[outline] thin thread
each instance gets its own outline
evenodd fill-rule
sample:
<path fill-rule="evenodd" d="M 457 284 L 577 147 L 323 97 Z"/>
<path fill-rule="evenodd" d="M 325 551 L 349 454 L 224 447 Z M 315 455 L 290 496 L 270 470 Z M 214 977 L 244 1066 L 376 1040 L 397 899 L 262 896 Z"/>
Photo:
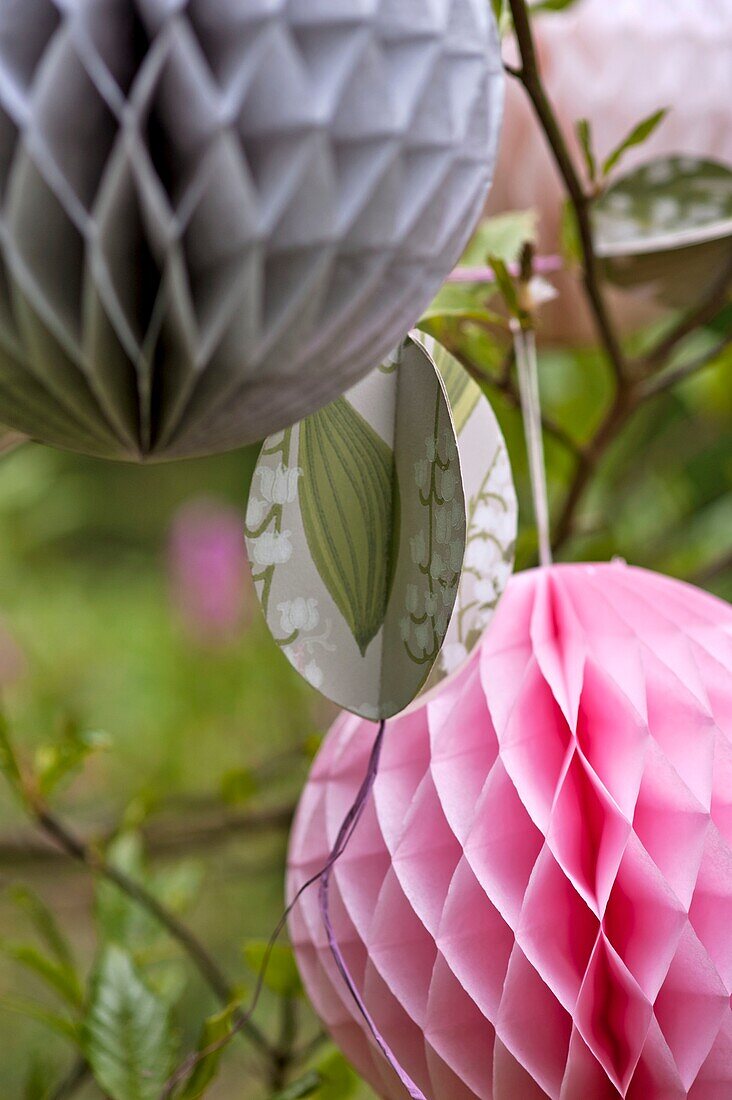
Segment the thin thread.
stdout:
<path fill-rule="evenodd" d="M 329 893 L 331 873 L 337 859 L 345 850 L 361 818 L 377 778 L 386 725 L 382 720 L 372 751 L 366 776 L 353 804 L 341 828 L 330 860 L 320 875 L 319 896 L 320 910 L 330 950 L 336 965 L 346 985 L 376 1044 L 408 1093 L 412 1100 L 426 1100 L 425 1096 L 403 1068 L 375 1023 L 356 987 L 336 937 L 330 914 L 330 898 Z"/>
<path fill-rule="evenodd" d="M 330 919 L 328 899 L 328 889 L 332 870 L 345 851 L 361 818 L 377 777 L 386 724 L 382 719 L 371 753 L 367 773 L 356 797 L 342 824 L 330 855 L 324 866 L 301 886 L 285 909 L 267 943 L 249 1007 L 246 1012 L 235 1012 L 233 1026 L 227 1035 L 188 1057 L 168 1081 L 161 1095 L 161 1100 L 169 1100 L 178 1085 L 189 1076 L 204 1059 L 222 1050 L 237 1033 L 241 1031 L 252 1018 L 258 1006 L 274 948 L 296 906 L 308 889 L 320 881 L 320 905 L 330 947 L 343 978 L 364 1017 L 378 1045 L 414 1100 L 427 1100 L 403 1070 L 375 1026 L 355 988 L 337 943 Z"/>
<path fill-rule="evenodd" d="M 540 559 L 542 566 L 549 566 L 553 563 L 546 468 L 542 427 L 541 404 L 535 332 L 525 329 L 515 322 L 512 326 L 516 356 L 517 370 L 523 415 Z"/>

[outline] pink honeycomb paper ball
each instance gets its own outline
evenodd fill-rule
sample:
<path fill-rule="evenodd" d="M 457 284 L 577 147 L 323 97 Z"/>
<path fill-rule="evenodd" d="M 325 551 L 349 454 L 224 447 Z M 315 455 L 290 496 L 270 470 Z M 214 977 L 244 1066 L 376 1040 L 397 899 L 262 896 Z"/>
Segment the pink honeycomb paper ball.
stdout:
<path fill-rule="evenodd" d="M 562 12 L 548 12 L 533 19 L 543 80 L 577 164 L 583 164 L 574 129 L 577 119 L 590 118 L 598 155 L 602 158 L 642 119 L 663 106 L 671 110 L 650 140 L 623 158 L 622 171 L 655 157 L 676 154 L 715 159 L 732 165 L 732 129 L 729 124 L 729 105 L 732 98 L 732 3 L 727 0 L 580 0 Z M 546 142 L 524 92 L 515 80 L 508 83 L 506 114 L 495 185 L 490 202 L 491 211 L 536 207 L 541 217 L 543 250 L 557 251 L 562 200 L 565 194 Z M 573 342 L 594 338 L 594 331 L 577 280 L 568 276 L 561 280 L 562 300 L 548 308 L 544 330 L 550 336 Z M 636 295 L 611 293 L 616 319 L 630 330 L 650 318 L 651 307 Z M 515 60 L 515 48 L 509 43 L 507 53 Z"/>
<path fill-rule="evenodd" d="M 619 564 L 559 566 L 515 576 L 479 649 L 461 672 L 387 727 L 382 762 L 371 799 L 331 882 L 331 914 L 338 941 L 364 1003 L 396 1058 L 429 1100 L 609 1100 L 620 1096 L 636 1100 L 729 1100 L 732 1085 L 732 608 L 680 582 Z M 290 850 L 289 893 L 324 864 L 365 770 L 376 727 L 357 718 L 341 717 L 326 740 L 300 804 Z M 292 913 L 291 933 L 308 993 L 333 1037 L 380 1097 L 401 1100 L 407 1094 L 369 1039 L 329 952 L 315 889 L 307 892 Z"/>

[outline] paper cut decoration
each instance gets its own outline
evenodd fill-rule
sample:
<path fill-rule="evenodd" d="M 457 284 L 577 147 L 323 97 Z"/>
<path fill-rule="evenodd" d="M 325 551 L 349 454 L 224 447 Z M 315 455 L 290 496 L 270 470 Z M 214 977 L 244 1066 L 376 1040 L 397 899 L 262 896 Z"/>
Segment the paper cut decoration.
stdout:
<path fill-rule="evenodd" d="M 467 513 L 466 526 L 466 550 L 455 608 L 442 649 L 426 686 L 430 688 L 460 667 L 474 648 L 491 620 L 513 570 L 518 520 L 518 505 L 507 448 L 498 422 L 487 398 L 454 357 L 433 338 L 420 333 L 414 336 L 426 347 L 441 374 L 447 391 L 457 436 Z"/>
<path fill-rule="evenodd" d="M 418 708 L 388 724 L 375 790 L 349 846 L 331 873 L 333 927 L 365 1005 L 399 1062 L 429 1100 L 505 1100 L 709 1098 L 732 1095 L 732 956 L 729 949 L 732 891 L 732 608 L 688 585 L 619 564 L 560 566 L 513 577 L 493 623 L 469 664 Z M 327 737 L 299 806 L 289 854 L 289 895 L 324 864 L 365 771 L 376 727 L 344 715 Z M 400 1096 L 392 1073 L 372 1043 L 329 952 L 316 890 L 305 893 L 292 915 L 290 931 L 307 991 L 329 1032 L 381 1098 Z"/>
<path fill-rule="evenodd" d="M 597 249 L 606 278 L 621 287 L 646 287 L 658 299 L 670 305 L 684 307 L 688 305 L 690 286 L 696 295 L 703 295 L 732 261 L 732 169 L 715 162 L 688 157 L 669 157 L 653 161 L 632 172 L 610 187 L 592 208 Z"/>
<path fill-rule="evenodd" d="M 142 461 L 208 454 L 258 440 L 324 405 L 375 367 L 416 320 L 456 261 L 482 209 L 493 168 L 504 97 L 500 47 L 485 0 L 234 0 L 24 0 L 0 4 L 0 412 L 3 422 L 44 442 L 105 457 Z"/>
<path fill-rule="evenodd" d="M 465 549 L 466 506 L 454 427 L 442 379 L 425 348 L 409 338 L 398 353 L 337 401 L 265 442 L 255 473 L 247 511 L 247 546 L 255 582 L 270 630 L 294 667 L 328 698 L 365 717 L 380 718 L 398 713 L 417 695 L 437 660 L 455 603 Z"/>

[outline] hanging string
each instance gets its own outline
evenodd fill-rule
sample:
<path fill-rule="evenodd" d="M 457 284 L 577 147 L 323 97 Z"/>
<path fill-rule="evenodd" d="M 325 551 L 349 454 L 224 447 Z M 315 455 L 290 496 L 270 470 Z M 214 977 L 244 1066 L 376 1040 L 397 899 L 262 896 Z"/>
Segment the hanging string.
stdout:
<path fill-rule="evenodd" d="M 305 893 L 316 884 L 320 883 L 319 898 L 320 910 L 331 952 L 350 994 L 363 1017 L 377 1045 L 413 1100 L 426 1100 L 424 1095 L 403 1069 L 376 1026 L 355 986 L 339 946 L 330 916 L 329 893 L 331 875 L 338 861 L 344 853 L 362 817 L 377 777 L 387 722 L 382 720 L 370 755 L 367 772 L 353 803 L 340 828 L 334 845 L 325 865 L 300 886 L 279 920 L 267 944 L 249 1007 L 246 1012 L 237 1011 L 233 1013 L 232 1027 L 227 1035 L 188 1057 L 168 1081 L 161 1095 L 161 1100 L 169 1100 L 177 1088 L 196 1068 L 202 1061 L 224 1049 L 235 1034 L 241 1031 L 252 1018 L 258 1006 L 274 948 L 284 930 L 293 911 Z"/>
<path fill-rule="evenodd" d="M 538 365 L 535 333 L 532 329 L 523 327 L 518 321 L 512 321 L 512 327 L 525 432 L 541 566 L 551 565 L 553 560 L 551 543 L 550 518 L 542 424 Z"/>
<path fill-rule="evenodd" d="M 331 857 L 320 876 L 319 895 L 320 910 L 330 950 L 339 972 L 351 996 L 366 1024 L 376 1044 L 406 1090 L 412 1100 L 426 1100 L 425 1096 L 403 1068 L 376 1025 L 352 977 L 338 942 L 331 918 L 329 889 L 332 872 L 338 858 L 345 850 L 360 820 L 372 791 L 377 777 L 386 724 L 382 719 L 369 763 L 368 771 L 354 803 L 339 832 Z"/>

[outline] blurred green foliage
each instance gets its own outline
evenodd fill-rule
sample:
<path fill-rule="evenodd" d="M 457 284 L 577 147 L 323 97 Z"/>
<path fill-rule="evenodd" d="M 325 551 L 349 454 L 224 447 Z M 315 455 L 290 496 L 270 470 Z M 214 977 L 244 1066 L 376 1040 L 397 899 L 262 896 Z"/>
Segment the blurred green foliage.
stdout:
<path fill-rule="evenodd" d="M 43 791 L 79 832 L 118 832 L 106 856 L 145 885 L 173 911 L 185 915 L 234 983 L 251 990 L 254 978 L 244 956 L 254 938 L 268 935 L 282 908 L 282 874 L 286 837 L 283 828 L 252 836 L 224 826 L 251 805 L 254 813 L 294 802 L 309 767 L 314 737 L 327 726 L 333 711 L 299 679 L 279 652 L 252 607 L 253 625 L 227 644 L 199 642 L 182 623 L 170 585 L 167 552 L 170 529 L 182 503 L 203 496 L 243 510 L 256 452 L 179 465 L 141 468 L 107 464 L 29 444 L 0 460 L 0 522 L 6 535 L 0 546 L 0 681 L 17 756 L 43 780 Z M 176 1050 L 196 1049 L 203 1017 L 218 1011 L 214 998 L 153 920 L 106 882 L 93 887 L 84 871 L 15 846 L 30 830 L 8 784 L 1 783 L 0 794 L 0 1020 L 5 1055 L 0 1060 L 0 1095 L 5 1099 L 48 1096 L 48 1082 L 62 1080 L 74 1060 L 73 1034 L 85 1043 L 79 990 L 111 965 L 118 986 L 128 979 L 132 989 L 118 991 L 121 1012 L 127 996 L 142 996 L 160 1035 L 168 1034 L 154 1008 L 156 997 L 170 1007 Z M 227 1054 L 221 1076 L 205 1095 L 245 1099 L 269 1095 L 257 1058 L 238 1040 Z M 213 840 L 187 855 L 187 828 L 221 814 L 223 825 Z M 162 820 L 166 855 L 148 862 L 138 829 Z M 277 1031 L 279 995 L 267 988 L 259 1015 Z M 304 1038 L 318 1030 L 302 1005 Z M 111 1096 L 116 1067 L 100 1070 Z M 92 1098 L 101 1094 L 88 1084 L 74 1095 Z M 58 998 L 63 987 L 76 993 L 77 1004 Z"/>

